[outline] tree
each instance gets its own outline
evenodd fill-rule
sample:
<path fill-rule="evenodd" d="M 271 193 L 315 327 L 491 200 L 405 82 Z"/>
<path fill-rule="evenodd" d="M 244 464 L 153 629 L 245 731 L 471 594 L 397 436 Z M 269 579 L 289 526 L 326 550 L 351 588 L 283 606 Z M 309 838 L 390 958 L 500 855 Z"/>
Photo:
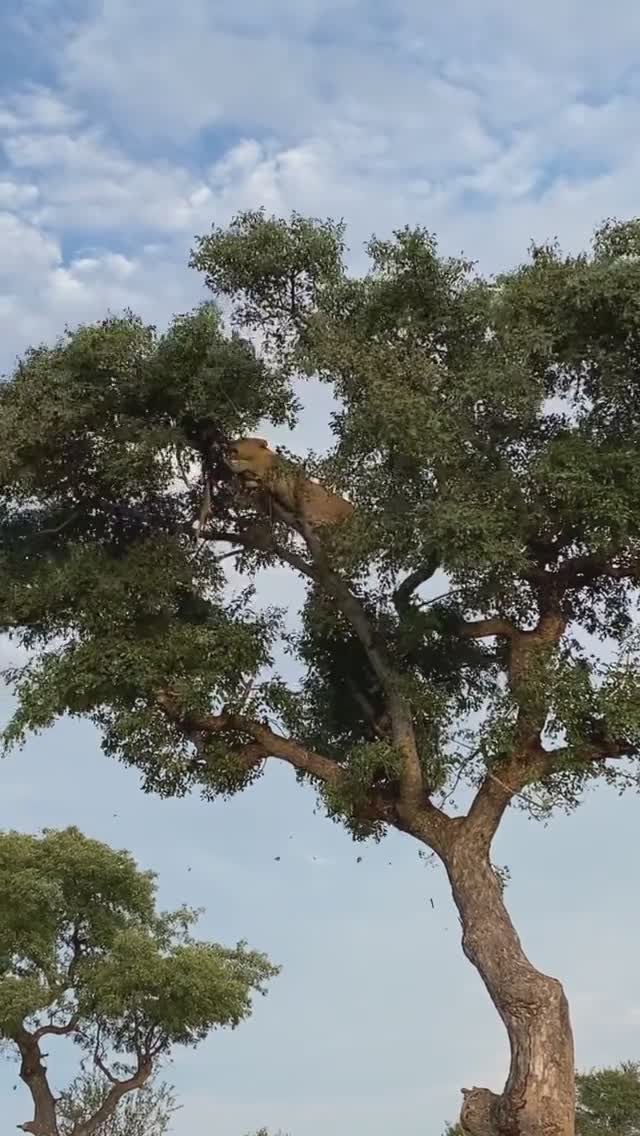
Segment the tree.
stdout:
<path fill-rule="evenodd" d="M 163 914 L 156 913 L 154 874 L 140 871 L 130 856 L 84 836 L 74 827 L 62 831 L 47 831 L 40 837 L 13 832 L 0 834 L 0 1037 L 18 1053 L 21 1078 L 31 1094 L 35 1116 L 20 1127 L 34 1136 L 118 1136 L 118 1121 L 141 1119 L 148 1105 L 149 1136 L 162 1133 L 170 1098 L 149 1090 L 130 1107 L 124 1098 L 148 1085 L 159 1064 L 175 1045 L 197 1045 L 216 1026 L 236 1026 L 250 1014 L 252 991 L 264 993 L 266 981 L 278 971 L 261 953 L 248 950 L 242 942 L 233 949 L 192 939 L 190 931 L 199 914 L 187 908 Z M 95 1076 L 77 1081 L 57 1100 L 48 1075 L 41 1043 L 66 1036 L 81 1049 Z"/>
<path fill-rule="evenodd" d="M 618 1067 L 598 1069 L 577 1076 L 577 1099 L 576 1126 L 579 1136 L 640 1136 L 640 1062 L 622 1062 Z"/>
<path fill-rule="evenodd" d="M 510 1037 L 511 1066 L 503 1093 L 467 1091 L 461 1116 L 471 1136 L 570 1136 L 574 1129 L 574 1055 L 569 1012 L 562 985 L 528 960 L 505 906 L 502 878 L 489 861 L 492 842 L 506 809 L 514 804 L 544 816 L 555 807 L 573 808 L 594 778 L 633 783 L 640 736 L 640 704 L 633 621 L 640 570 L 640 387 L 640 222 L 607 222 L 596 232 L 591 252 L 567 257 L 554 245 L 532 248 L 529 261 L 490 281 L 463 258 L 442 258 L 430 233 L 408 228 L 369 243 L 370 270 L 362 277 L 348 274 L 342 224 L 248 212 L 198 240 L 191 259 L 217 297 L 232 302 L 234 331 L 227 336 L 214 305 L 177 318 L 162 336 L 130 314 L 67 332 L 56 345 L 29 350 L 0 390 L 1 626 L 32 652 L 28 664 L 9 673 L 19 707 L 4 736 L 8 746 L 66 713 L 87 716 L 100 726 L 105 751 L 142 769 L 148 791 L 222 796 L 247 788 L 273 759 L 288 763 L 357 839 L 379 838 L 392 826 L 432 851 L 445 867 L 462 926 L 462 949 L 481 976 Z M 267 422 L 296 421 L 295 376 L 313 375 L 331 384 L 339 400 L 332 453 L 300 461 L 302 470 L 349 494 L 356 512 L 345 524 L 316 530 L 266 491 L 254 492 L 228 476 L 227 442 Z M 257 609 L 251 591 L 261 567 L 278 561 L 305 579 L 308 588 L 299 635 L 285 639 L 305 671 L 300 682 L 286 682 L 272 664 L 283 633 L 278 611 Z M 224 584 L 230 554 L 247 580 L 247 591 L 230 601 Z M 605 661 L 585 641 L 585 634 L 614 642 L 614 658 Z M 455 811 L 459 784 L 473 792 L 470 808 Z"/>
<path fill-rule="evenodd" d="M 123 1097 L 109 1117 L 95 1131 L 95 1136 L 165 1136 L 171 1122 L 171 1117 L 177 1108 L 171 1087 L 163 1083 L 157 1084 L 150 1079 L 138 1089 Z M 86 1123 L 101 1107 L 111 1087 L 110 1083 L 100 1071 L 94 1069 L 81 1072 L 57 1101 L 58 1122 L 61 1136 L 71 1136 L 77 1123 Z"/>
<path fill-rule="evenodd" d="M 261 1128 L 257 1130 L 253 1136 L 270 1136 L 269 1130 L 265 1127 L 261 1127 Z M 273 1135 L 275 1136 L 288 1136 L 279 1129 L 278 1132 Z M 252 1136 L 252 1134 L 248 1134 L 248 1136 Z"/>

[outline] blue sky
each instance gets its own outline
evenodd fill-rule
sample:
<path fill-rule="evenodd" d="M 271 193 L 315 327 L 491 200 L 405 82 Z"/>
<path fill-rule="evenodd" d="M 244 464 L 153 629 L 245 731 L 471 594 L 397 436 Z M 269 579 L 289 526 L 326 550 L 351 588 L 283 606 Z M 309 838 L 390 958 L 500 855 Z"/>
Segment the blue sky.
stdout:
<path fill-rule="evenodd" d="M 541 0 L 534 6 L 499 0 L 452 0 L 442 7 L 411 0 L 269 0 L 183 0 L 105 0 L 101 3 L 25 0 L 0 15 L 0 372 L 30 343 L 54 338 L 64 327 L 128 306 L 160 326 L 202 297 L 201 282 L 185 267 L 193 236 L 247 206 L 346 218 L 355 263 L 366 237 L 415 221 L 437 232 L 444 250 L 475 256 L 487 272 L 521 260 L 530 241 L 558 237 L 570 250 L 582 246 L 603 216 L 637 214 L 640 158 L 639 6 L 631 0 Z M 299 1135 L 436 1136 L 458 1110 L 460 1085 L 503 1083 L 507 1059 L 502 1032 L 480 982 L 461 954 L 458 923 L 440 870 L 424 866 L 410 842 L 397 836 L 360 853 L 339 828 L 313 812 L 314 796 L 298 789 L 286 770 L 272 768 L 259 786 L 229 804 L 158 800 L 141 794 L 136 775 L 103 758 L 93 729 L 64 721 L 1 766 L 0 825 L 31 829 L 76 823 L 90 834 L 132 850 L 142 865 L 159 872 L 161 902 L 206 905 L 201 933 L 228 943 L 245 936 L 285 967 L 249 1024 L 178 1057 L 171 1072 L 184 1106 L 175 1119 L 174 1136 L 200 1131 L 239 1136 L 263 1124 Z M 578 1059 L 582 1066 L 640 1056 L 640 982 L 637 965 L 638 802 L 601 789 L 571 818 L 558 817 L 546 830 L 518 814 L 508 817 L 496 847 L 496 860 L 510 866 L 509 906 L 533 961 L 564 980 L 572 1002 Z M 291 449 L 319 448 L 326 437 L 327 397 L 312 389 Z M 0 1067 L 0 1109 L 9 1127 L 29 1116 L 11 1066 Z M 261 584 L 264 598 L 282 599 L 292 588 L 287 573 L 273 572 Z M 61 1050 L 54 1051 L 51 1066 L 60 1085 L 68 1069 Z"/>

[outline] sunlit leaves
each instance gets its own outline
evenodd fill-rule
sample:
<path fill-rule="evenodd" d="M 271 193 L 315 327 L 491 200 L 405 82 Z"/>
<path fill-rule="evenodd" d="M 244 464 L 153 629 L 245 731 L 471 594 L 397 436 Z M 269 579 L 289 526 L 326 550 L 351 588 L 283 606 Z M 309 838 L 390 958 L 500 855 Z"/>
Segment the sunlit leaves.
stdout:
<path fill-rule="evenodd" d="M 240 943 L 234 949 L 194 940 L 191 933 L 198 914 L 186 908 L 165 915 L 156 912 L 154 875 L 139 870 L 129 854 L 117 851 L 70 828 L 36 837 L 11 832 L 0 834 L 0 1036 L 11 1038 L 18 1025 L 72 1024 L 69 1035 L 91 1053 L 105 1045 L 122 1056 L 140 1053 L 143 1042 L 154 1059 L 175 1044 L 195 1044 L 217 1026 L 236 1026 L 251 1012 L 251 994 L 265 992 L 267 981 L 279 971 L 265 957 Z"/>

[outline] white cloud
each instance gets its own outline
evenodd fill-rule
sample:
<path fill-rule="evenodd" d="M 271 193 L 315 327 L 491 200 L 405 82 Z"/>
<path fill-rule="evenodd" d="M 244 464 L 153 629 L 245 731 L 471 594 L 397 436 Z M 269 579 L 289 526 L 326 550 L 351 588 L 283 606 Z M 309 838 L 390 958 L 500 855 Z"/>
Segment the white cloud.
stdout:
<path fill-rule="evenodd" d="M 606 18 L 595 4 L 579 8 L 580 37 L 549 33 L 549 28 L 573 27 L 579 12 L 571 0 L 517 14 L 498 0 L 480 10 L 469 0 L 460 0 L 434 15 L 401 0 L 389 4 L 384 20 L 362 22 L 363 4 L 280 3 L 275 9 L 243 4 L 241 12 L 195 0 L 179 11 L 169 4 L 133 6 L 113 0 L 69 24 L 55 56 L 61 86 L 55 91 L 36 86 L 14 92 L 0 107 L 6 169 L 0 176 L 0 208 L 15 221 L 2 221 L 10 257 L 4 259 L 0 314 L 4 356 L 33 337 L 50 336 L 57 322 L 98 317 L 101 305 L 143 307 L 167 319 L 171 300 L 181 311 L 200 294 L 200 282 L 185 268 L 193 235 L 245 208 L 262 204 L 271 212 L 345 216 L 356 260 L 369 233 L 419 221 L 438 233 L 444 249 L 477 257 L 488 271 L 522 258 L 529 240 L 558 236 L 571 248 L 584 244 L 603 215 L 633 213 L 640 161 L 629 144 L 640 122 L 639 90 L 627 77 L 629 50 L 625 42 L 638 19 L 634 5 L 622 2 Z M 210 126 L 213 142 L 198 141 L 198 132 Z M 158 158 L 165 138 L 173 158 Z M 26 258 L 15 246 L 24 235 Z"/>
<path fill-rule="evenodd" d="M 25 129 L 35 128 L 39 130 L 64 130 L 78 125 L 84 117 L 83 113 L 74 108 L 58 94 L 45 87 L 32 85 L 28 85 L 24 88 L 6 96 L 0 109 L 0 130 L 21 131 Z"/>
<path fill-rule="evenodd" d="M 91 231 L 116 230 L 120 227 L 150 230 L 167 233 L 193 231 L 193 225 L 207 216 L 213 198 L 209 188 L 185 170 L 161 161 L 142 163 L 128 157 L 104 139 L 100 130 L 93 128 L 75 132 L 19 130 L 15 127 L 3 145 L 13 176 L 28 176 L 41 186 L 39 201 L 31 216 L 40 224 L 49 227 Z"/>

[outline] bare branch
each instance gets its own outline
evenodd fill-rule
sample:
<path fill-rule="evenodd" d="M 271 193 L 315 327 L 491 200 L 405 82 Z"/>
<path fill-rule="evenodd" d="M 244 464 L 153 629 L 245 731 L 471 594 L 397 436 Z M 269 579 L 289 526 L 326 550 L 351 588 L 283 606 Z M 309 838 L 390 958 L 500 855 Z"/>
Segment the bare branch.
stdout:
<path fill-rule="evenodd" d="M 242 547 L 232 549 L 227 552 L 215 557 L 216 562 L 221 562 L 234 556 L 239 555 L 242 551 Z"/>
<path fill-rule="evenodd" d="M 95 1065 L 105 1077 L 112 1085 L 118 1085 L 120 1082 L 111 1071 L 97 1051 L 94 1053 L 93 1060 Z"/>
<path fill-rule="evenodd" d="M 63 521 L 59 525 L 38 530 L 36 535 L 40 536 L 47 535 L 57 535 L 71 525 L 81 514 L 81 510 L 77 509 L 72 513 Z"/>

